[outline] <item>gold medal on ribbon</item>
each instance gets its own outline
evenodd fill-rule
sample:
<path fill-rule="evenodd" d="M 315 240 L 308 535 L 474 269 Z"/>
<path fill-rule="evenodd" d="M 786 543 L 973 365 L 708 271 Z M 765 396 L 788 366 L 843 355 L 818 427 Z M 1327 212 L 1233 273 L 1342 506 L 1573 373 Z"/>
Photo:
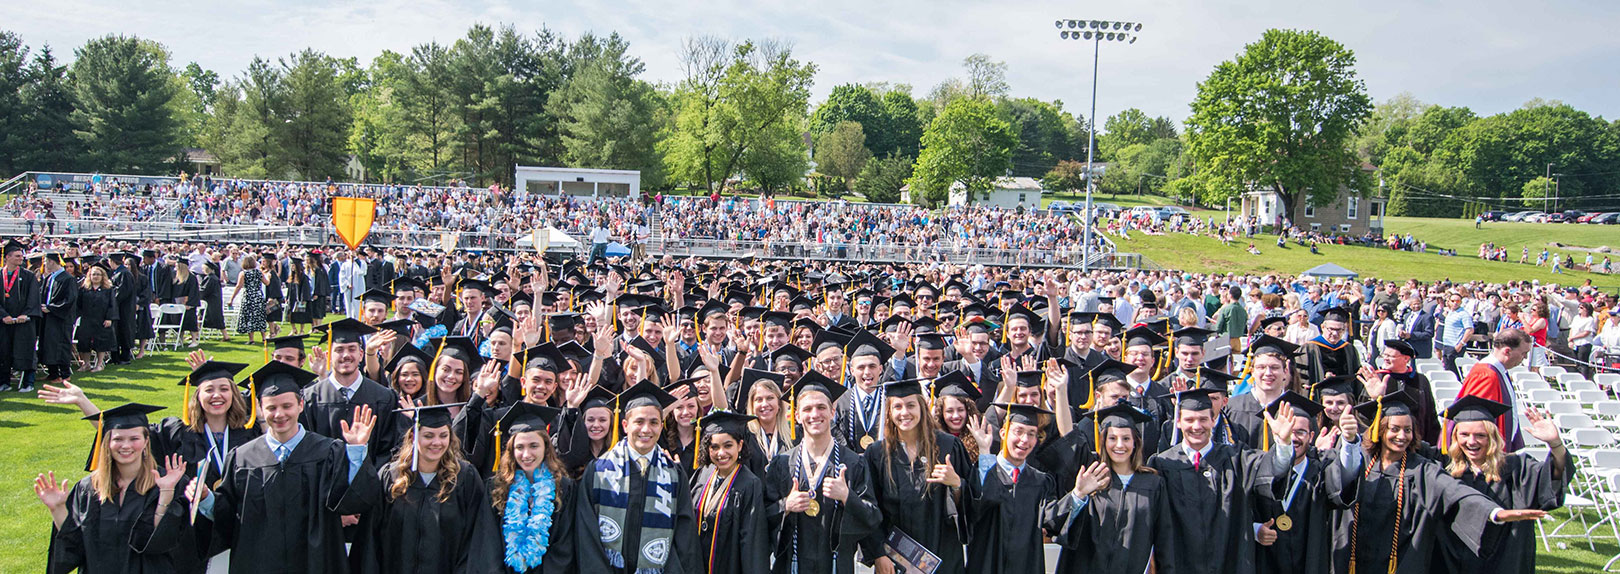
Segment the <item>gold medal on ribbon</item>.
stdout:
<path fill-rule="evenodd" d="M 1275 524 L 1278 531 L 1289 531 L 1293 525 L 1292 519 L 1286 514 L 1283 514 L 1276 517 Z"/>
<path fill-rule="evenodd" d="M 869 436 L 864 436 L 860 441 L 860 445 L 863 450 L 870 447 L 875 441 L 873 437 Z"/>
<path fill-rule="evenodd" d="M 814 517 L 818 516 L 821 508 L 819 502 L 815 500 L 811 500 L 805 513 L 807 516 Z"/>

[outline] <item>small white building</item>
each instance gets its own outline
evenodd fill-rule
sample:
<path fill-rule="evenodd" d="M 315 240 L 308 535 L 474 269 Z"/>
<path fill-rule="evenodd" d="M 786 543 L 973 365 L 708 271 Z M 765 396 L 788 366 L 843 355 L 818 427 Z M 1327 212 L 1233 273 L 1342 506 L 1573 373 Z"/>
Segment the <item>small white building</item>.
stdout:
<path fill-rule="evenodd" d="M 639 198 L 641 193 L 640 186 L 640 174 L 638 170 L 622 170 L 525 166 L 519 165 L 515 171 L 515 189 L 521 189 L 531 193 L 545 195 L 557 195 L 562 194 L 591 197 L 620 197 Z"/>
<path fill-rule="evenodd" d="M 1044 191 L 1039 180 L 1032 177 L 1000 177 L 994 182 L 990 191 L 969 194 L 964 185 L 959 182 L 953 183 L 950 188 L 948 198 L 948 205 L 964 205 L 969 204 L 1010 209 L 1021 207 L 1028 209 L 1039 209 Z"/>

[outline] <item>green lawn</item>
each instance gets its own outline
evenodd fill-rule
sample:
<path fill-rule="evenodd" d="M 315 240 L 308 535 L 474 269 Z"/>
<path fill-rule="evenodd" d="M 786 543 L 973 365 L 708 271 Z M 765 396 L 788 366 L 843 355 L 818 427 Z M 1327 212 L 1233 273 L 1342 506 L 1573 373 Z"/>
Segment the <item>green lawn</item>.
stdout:
<path fill-rule="evenodd" d="M 1489 242 L 1508 247 L 1510 260 L 1517 263 L 1523 246 L 1529 246 L 1532 262 L 1543 247 L 1557 253 L 1567 253 L 1573 256 L 1578 264 L 1583 262 L 1587 252 L 1553 247 L 1552 243 L 1588 248 L 1605 246 L 1620 250 L 1620 226 L 1583 224 L 1488 222 L 1476 230 L 1471 219 L 1450 219 L 1391 217 L 1386 222 L 1386 233 L 1412 234 L 1416 238 L 1427 241 L 1429 245 L 1455 249 L 1462 255 L 1475 256 L 1481 243 Z M 1595 253 L 1593 263 L 1600 263 L 1604 254 Z M 1615 261 L 1620 266 L 1620 258 Z"/>
<path fill-rule="evenodd" d="M 1093 203 L 1110 203 L 1127 209 L 1132 207 L 1141 206 L 1180 205 L 1175 199 L 1163 196 L 1153 195 L 1114 195 L 1103 193 L 1094 193 L 1092 197 Z M 1083 204 L 1085 197 L 1084 193 L 1065 193 L 1059 192 L 1046 194 L 1042 197 L 1042 208 L 1047 207 L 1052 201 L 1065 201 L 1078 204 Z M 1199 211 L 1203 208 L 1182 205 L 1190 211 Z"/>
<path fill-rule="evenodd" d="M 1553 282 L 1566 285 L 1580 284 L 1590 277 L 1598 287 L 1608 290 L 1620 288 L 1620 274 L 1606 275 L 1578 272 L 1555 275 L 1549 269 L 1507 262 L 1480 261 L 1468 249 L 1453 258 L 1432 253 L 1438 244 L 1431 242 L 1431 253 L 1418 253 L 1354 246 L 1320 245 L 1321 255 L 1314 255 L 1305 247 L 1291 243 L 1281 250 L 1275 246 L 1276 235 L 1257 235 L 1254 242 L 1262 254 L 1257 257 L 1246 252 L 1247 241 L 1235 241 L 1227 247 L 1214 238 L 1176 233 L 1160 236 L 1150 236 L 1133 231 L 1130 241 L 1111 236 L 1123 252 L 1139 252 L 1164 268 L 1204 273 L 1220 272 L 1297 274 L 1322 263 L 1335 263 L 1366 276 L 1401 281 L 1411 278 L 1427 281 L 1449 279 L 1454 281 L 1483 280 L 1491 282 L 1538 279 L 1544 283 Z M 1425 237 L 1418 230 L 1414 227 L 1414 236 Z"/>
<path fill-rule="evenodd" d="M 13 392 L 0 395 L 0 442 L 8 447 L 0 450 L 0 485 L 0 513 L 14 518 L 0 522 L 0 538 L 9 542 L 0 548 L 0 572 L 42 572 L 50 528 L 48 515 L 35 498 L 30 487 L 35 474 L 49 470 L 57 472 L 59 479 L 77 480 L 85 474 L 81 469 L 93 437 L 90 424 L 80 421 L 75 407 L 44 404 L 32 396 Z M 131 401 L 172 407 L 156 414 L 160 417 L 176 414 L 182 391 L 175 385 L 187 371 L 182 352 L 163 352 L 132 365 L 77 377 L 76 382 L 103 408 Z M 1567 548 L 1541 553 L 1537 572 L 1574 573 L 1596 572 L 1617 550 L 1612 539 L 1598 544 L 1597 552 L 1587 551 L 1585 544 L 1570 539 Z M 249 363 L 253 369 L 264 363 L 261 349 L 255 345 L 207 343 L 202 348 L 217 359 Z"/>

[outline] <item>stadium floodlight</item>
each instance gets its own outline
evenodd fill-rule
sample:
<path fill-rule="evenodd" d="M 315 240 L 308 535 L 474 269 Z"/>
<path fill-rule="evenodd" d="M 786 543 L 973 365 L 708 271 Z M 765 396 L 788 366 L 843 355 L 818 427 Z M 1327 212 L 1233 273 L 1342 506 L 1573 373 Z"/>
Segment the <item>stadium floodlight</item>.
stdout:
<path fill-rule="evenodd" d="M 1098 66 L 1100 55 L 1100 45 L 1104 40 L 1134 44 L 1144 24 L 1133 22 L 1065 19 L 1056 21 L 1060 39 L 1078 40 L 1083 39 L 1094 41 L 1091 116 L 1088 127 L 1088 143 L 1085 175 L 1086 193 L 1083 248 L 1082 271 L 1089 272 L 1091 263 L 1094 213 L 1093 194 L 1095 189 L 1094 154 L 1096 143 L 1096 113 Z M 1071 30 L 1063 30 L 1065 21 Z"/>

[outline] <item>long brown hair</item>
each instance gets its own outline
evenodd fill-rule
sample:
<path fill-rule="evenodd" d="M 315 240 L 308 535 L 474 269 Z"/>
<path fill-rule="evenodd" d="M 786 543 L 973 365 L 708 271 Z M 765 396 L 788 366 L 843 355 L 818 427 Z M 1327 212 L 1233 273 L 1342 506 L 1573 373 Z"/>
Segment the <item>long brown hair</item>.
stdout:
<path fill-rule="evenodd" d="M 95 455 L 97 458 L 95 470 L 91 473 L 91 485 L 102 503 L 111 503 L 117 497 L 118 466 L 113 460 L 110 436 L 103 436 L 102 446 Z M 139 427 L 146 443 L 141 456 L 140 467 L 131 481 L 131 487 L 138 493 L 144 495 L 157 485 L 151 477 L 158 466 L 152 453 L 152 434 L 148 426 Z M 105 435 L 109 435 L 113 431 L 97 429 Z"/>
<path fill-rule="evenodd" d="M 225 424 L 227 429 L 237 429 L 244 428 L 251 419 L 253 414 L 249 412 L 249 406 L 246 399 L 239 392 L 235 392 L 234 387 L 229 393 L 231 402 L 225 414 Z M 200 384 L 197 389 L 186 397 L 185 409 L 189 412 L 191 423 L 184 426 L 189 430 L 199 433 L 203 433 L 211 430 L 206 427 L 206 414 L 200 400 L 196 399 L 201 390 Z M 230 379 L 224 379 L 226 383 L 230 385 Z"/>
<path fill-rule="evenodd" d="M 439 389 L 434 379 L 428 377 L 430 372 L 436 378 L 439 363 L 446 359 L 446 356 L 441 354 L 434 362 L 433 366 L 424 375 L 424 390 L 423 404 L 430 406 L 446 404 L 466 403 L 470 398 L 472 385 L 476 373 L 468 369 L 469 362 L 456 357 L 448 357 L 449 359 L 460 361 L 463 365 L 463 380 L 455 392 L 456 397 L 446 400 L 439 396 Z"/>
<path fill-rule="evenodd" d="M 1142 434 L 1134 424 L 1128 427 L 1133 440 L 1133 452 L 1131 456 L 1130 463 L 1134 473 L 1156 474 L 1156 470 L 1149 466 L 1145 465 L 1143 451 L 1144 447 Z M 1101 461 L 1106 465 L 1112 466 L 1107 456 L 1105 444 L 1096 445 L 1097 450 L 1102 452 Z M 1099 440 L 1106 441 L 1108 429 L 1104 428 L 1099 434 Z"/>
<path fill-rule="evenodd" d="M 389 500 L 393 501 L 405 495 L 411 485 L 421 479 L 419 473 L 411 468 L 416 447 L 415 436 L 417 429 L 414 427 L 406 433 L 393 461 L 396 475 L 389 487 Z M 460 439 L 453 430 L 449 435 L 449 444 L 445 454 L 439 462 L 435 478 L 439 481 L 439 491 L 435 498 L 440 502 L 446 502 L 455 490 L 463 458 Z"/>
<path fill-rule="evenodd" d="M 980 451 L 980 447 L 971 432 L 967 432 L 965 425 L 980 415 L 975 402 L 964 397 L 942 394 L 933 403 L 933 414 L 939 429 L 955 436 L 961 441 L 971 460 L 977 460 Z M 947 398 L 960 402 L 967 412 L 964 423 L 964 431 L 959 434 L 949 431 L 944 421 L 943 415 L 944 403 Z"/>
<path fill-rule="evenodd" d="M 516 459 L 515 448 L 517 442 L 514 436 L 505 441 L 500 463 L 494 474 L 491 491 L 492 503 L 498 514 L 503 514 L 508 497 L 508 492 L 520 468 Z M 541 465 L 550 470 L 555 481 L 567 475 L 557 455 L 555 447 L 545 431 L 527 431 L 540 434 L 544 449 Z"/>
<path fill-rule="evenodd" d="M 932 417 L 927 415 L 927 409 L 919 408 L 918 423 L 916 429 L 919 438 L 918 459 L 927 461 L 924 472 L 930 471 L 933 464 L 944 464 L 939 455 L 935 424 Z M 885 478 L 891 486 L 895 484 L 893 474 L 893 462 L 899 454 L 903 454 L 902 432 L 892 421 L 893 408 L 884 408 L 883 427 L 883 446 L 889 463 L 884 465 Z M 896 398 L 886 396 L 884 401 L 895 400 L 917 400 L 920 408 L 927 405 L 920 395 Z M 924 490 L 924 495 L 935 485 L 927 484 Z M 914 466 L 919 460 L 912 460 L 910 465 Z"/>
<path fill-rule="evenodd" d="M 1480 474 L 1489 482 L 1501 482 L 1501 468 L 1505 459 L 1504 450 L 1504 443 L 1499 429 L 1494 421 L 1480 421 L 1487 425 L 1487 454 L 1483 462 L 1480 466 Z M 1455 438 L 1455 426 L 1446 432 L 1454 434 L 1448 437 L 1449 443 L 1446 453 L 1451 458 L 1447 466 L 1447 471 L 1451 476 L 1459 478 L 1470 469 L 1470 463 L 1460 444 Z"/>

